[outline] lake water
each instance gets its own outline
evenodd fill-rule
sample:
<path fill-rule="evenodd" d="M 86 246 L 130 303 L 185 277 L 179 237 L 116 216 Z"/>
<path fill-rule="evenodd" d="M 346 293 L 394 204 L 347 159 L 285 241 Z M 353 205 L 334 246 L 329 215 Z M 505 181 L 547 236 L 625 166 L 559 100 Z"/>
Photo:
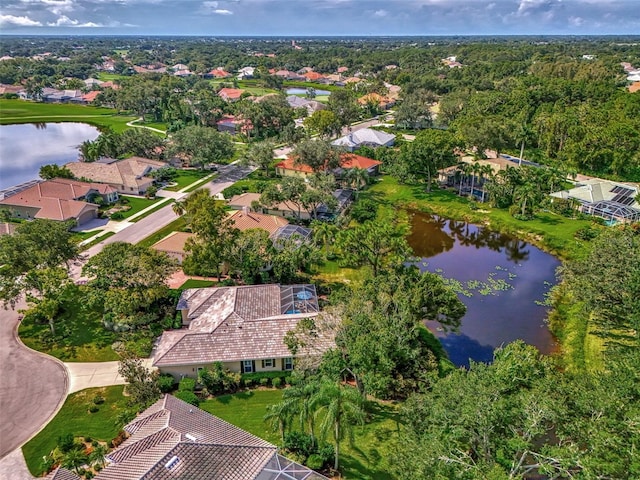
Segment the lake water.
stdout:
<path fill-rule="evenodd" d="M 308 89 L 304 88 L 289 88 L 285 91 L 287 95 L 306 95 Z M 315 89 L 315 92 L 317 96 L 326 96 L 330 95 L 331 92 L 326 90 L 319 89 Z"/>
<path fill-rule="evenodd" d="M 79 155 L 78 147 L 84 140 L 95 140 L 100 133 L 97 128 L 90 125 L 79 123 L 42 123 L 38 124 L 0 125 L 0 190 L 9 187 L 37 178 L 41 166 L 54 163 L 60 165 L 77 160 Z"/>
<path fill-rule="evenodd" d="M 444 277 L 456 279 L 466 285 L 470 282 L 483 282 L 481 286 L 471 284 L 472 297 L 460 296 L 468 309 L 458 333 L 444 333 L 436 322 L 429 322 L 428 327 L 439 337 L 453 364 L 467 366 L 469 358 L 475 361 L 490 362 L 495 348 L 518 339 L 535 346 L 543 353 L 551 353 L 557 346 L 545 322 L 547 308 L 538 304 L 555 281 L 555 270 L 561 264 L 556 258 L 527 243 L 509 235 L 501 234 L 483 227 L 437 217 L 419 212 L 410 212 L 412 231 L 408 240 L 416 255 L 421 258 L 417 266 L 422 270 L 441 273 Z M 483 288 L 491 285 L 500 285 L 509 289 Z"/>

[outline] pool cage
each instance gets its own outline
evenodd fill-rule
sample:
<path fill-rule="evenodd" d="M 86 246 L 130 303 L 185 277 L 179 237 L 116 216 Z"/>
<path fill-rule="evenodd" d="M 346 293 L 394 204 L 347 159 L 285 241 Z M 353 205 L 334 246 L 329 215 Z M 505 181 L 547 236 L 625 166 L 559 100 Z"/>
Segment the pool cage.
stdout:
<path fill-rule="evenodd" d="M 315 285 L 309 284 L 294 285 L 281 286 L 281 313 L 286 314 L 317 313 L 319 309 Z"/>
<path fill-rule="evenodd" d="M 293 240 L 299 245 L 311 241 L 312 233 L 310 229 L 297 225 L 289 224 L 279 228 L 270 236 L 276 248 L 289 240 Z"/>
<path fill-rule="evenodd" d="M 583 213 L 602 218 L 612 223 L 629 223 L 640 222 L 640 210 L 611 200 L 604 200 L 596 202 L 583 204 L 579 209 Z"/>

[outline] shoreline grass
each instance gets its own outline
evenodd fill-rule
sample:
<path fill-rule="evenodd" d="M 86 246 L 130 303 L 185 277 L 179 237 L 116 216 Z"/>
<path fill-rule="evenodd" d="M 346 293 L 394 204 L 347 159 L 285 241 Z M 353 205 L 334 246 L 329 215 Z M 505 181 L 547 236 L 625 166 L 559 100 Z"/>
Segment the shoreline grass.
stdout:
<path fill-rule="evenodd" d="M 107 127 L 116 132 L 120 132 L 132 128 L 125 125 L 136 118 L 135 116 L 126 116 L 118 115 L 116 110 L 99 107 L 79 105 L 39 103 L 21 100 L 0 99 L 0 125 L 32 123 L 53 123 L 72 122 L 85 123 L 101 127 Z"/>

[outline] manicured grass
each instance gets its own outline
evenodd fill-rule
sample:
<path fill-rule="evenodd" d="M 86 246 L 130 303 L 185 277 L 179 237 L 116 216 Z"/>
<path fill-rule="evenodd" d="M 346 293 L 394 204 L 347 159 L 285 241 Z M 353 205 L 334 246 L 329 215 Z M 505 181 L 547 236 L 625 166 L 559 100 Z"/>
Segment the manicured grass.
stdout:
<path fill-rule="evenodd" d="M 269 89 L 260 87 L 244 87 L 243 90 L 250 92 L 252 95 L 257 96 L 262 96 L 271 93 L 278 93 L 278 91 L 273 89 Z"/>
<path fill-rule="evenodd" d="M 102 232 L 102 230 L 90 230 L 92 231 L 78 232 L 73 232 L 73 237 L 78 243 L 83 241 L 96 235 Z"/>
<path fill-rule="evenodd" d="M 154 206 L 142 214 L 134 219 L 129 220 L 134 223 L 152 214 L 158 210 L 172 204 L 174 201 L 174 199 L 157 197 L 161 198 Z"/>
<path fill-rule="evenodd" d="M 184 192 L 191 192 L 201 187 L 211 181 L 215 178 L 215 174 L 210 176 L 204 177 L 203 179 L 196 182 L 190 185 L 189 187 L 184 189 Z"/>
<path fill-rule="evenodd" d="M 175 231 L 181 231 L 185 227 L 186 223 L 183 217 L 179 217 L 171 223 L 142 240 L 137 244 L 149 247 L 165 237 L 169 234 Z"/>
<path fill-rule="evenodd" d="M 180 170 L 178 176 L 171 181 L 177 184 L 175 186 L 165 187 L 164 190 L 173 191 L 178 191 L 187 186 L 211 174 L 211 172 L 197 169 L 199 170 Z"/>
<path fill-rule="evenodd" d="M 114 361 L 119 359 L 118 354 L 113 350 L 112 345 L 119 337 L 115 332 L 107 331 L 102 324 L 100 313 L 88 307 L 85 291 L 81 288 L 71 303 L 66 306 L 66 310 L 55 321 L 56 334 L 52 339 L 48 324 L 36 324 L 26 315 L 19 328 L 19 334 L 22 341 L 32 349 L 46 353 L 64 361 L 85 362 Z"/>
<path fill-rule="evenodd" d="M 90 437 L 94 440 L 108 442 L 117 436 L 120 429 L 116 422 L 117 415 L 126 408 L 126 399 L 123 395 L 123 386 L 106 387 L 86 389 L 69 395 L 62 408 L 46 427 L 25 445 L 22 450 L 29 470 L 35 477 L 47 473 L 43 470 L 42 462 L 43 456 L 47 456 L 56 448 L 59 437 L 70 433 L 76 437 Z M 99 410 L 94 413 L 89 413 L 88 409 L 96 395 L 102 396 L 106 401 L 98 406 Z"/>
<path fill-rule="evenodd" d="M 124 79 L 131 78 L 127 76 L 114 73 L 104 72 L 99 72 L 97 76 L 97 79 L 103 81 L 110 81 Z"/>
<path fill-rule="evenodd" d="M 333 261 L 327 260 L 322 264 L 315 267 L 314 277 L 320 280 L 321 282 L 330 284 L 335 283 L 349 283 L 364 278 L 364 273 L 363 269 L 357 269 L 340 267 L 337 261 Z"/>
<path fill-rule="evenodd" d="M 98 107 L 68 104 L 55 104 L 41 103 L 19 100 L 0 99 L 0 124 L 13 124 L 39 122 L 79 122 L 108 127 L 118 132 L 128 129 L 126 123 L 137 117 L 131 116 L 118 116 L 116 110 Z"/>
<path fill-rule="evenodd" d="M 545 250 L 562 258 L 572 258 L 581 254 L 584 244 L 575 238 L 575 234 L 579 229 L 592 224 L 590 220 L 579 220 L 566 218 L 550 212 L 540 212 L 530 221 L 517 220 L 505 210 L 493 208 L 488 204 L 475 204 L 451 191 L 435 189 L 428 193 L 424 185 L 402 185 L 392 177 L 384 176 L 373 186 L 361 194 L 378 202 L 382 212 L 392 210 L 398 207 L 415 209 L 437 214 L 449 218 L 468 221 L 472 223 L 485 225 L 496 230 L 512 234 L 537 245 Z M 477 206 L 476 210 L 472 209 L 472 205 Z"/>
<path fill-rule="evenodd" d="M 373 402 L 370 406 L 370 421 L 366 424 L 355 428 L 355 439 L 351 446 L 348 441 L 341 442 L 341 468 L 345 479 L 385 480 L 393 478 L 387 473 L 389 455 L 391 451 L 391 445 L 399 428 L 395 408 L 391 405 Z M 279 433 L 273 431 L 263 419 L 268 406 L 279 402 L 282 397 L 282 390 L 253 390 L 232 395 L 226 395 L 199 404 L 201 408 L 237 426 L 274 444 L 281 444 Z"/>
<path fill-rule="evenodd" d="M 200 288 L 204 288 L 213 286 L 217 283 L 214 281 L 205 280 L 191 279 L 187 279 L 178 289 Z"/>
<path fill-rule="evenodd" d="M 122 211 L 123 218 L 126 219 L 141 211 L 146 208 L 151 206 L 165 199 L 158 197 L 154 199 L 149 199 L 141 197 L 125 196 L 121 194 L 121 198 L 125 198 L 129 201 L 127 205 L 131 207 L 128 211 Z"/>

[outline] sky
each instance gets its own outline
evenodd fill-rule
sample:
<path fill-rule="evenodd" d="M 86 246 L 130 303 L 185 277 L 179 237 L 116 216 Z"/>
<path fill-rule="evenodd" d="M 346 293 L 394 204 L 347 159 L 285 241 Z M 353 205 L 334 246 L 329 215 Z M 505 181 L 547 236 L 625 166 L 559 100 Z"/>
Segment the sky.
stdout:
<path fill-rule="evenodd" d="M 180 35 L 243 36 L 277 35 L 284 36 L 326 36 L 457 35 L 575 35 L 640 34 L 640 0 L 0 0 L 0 32 L 7 34 L 74 35 Z"/>

